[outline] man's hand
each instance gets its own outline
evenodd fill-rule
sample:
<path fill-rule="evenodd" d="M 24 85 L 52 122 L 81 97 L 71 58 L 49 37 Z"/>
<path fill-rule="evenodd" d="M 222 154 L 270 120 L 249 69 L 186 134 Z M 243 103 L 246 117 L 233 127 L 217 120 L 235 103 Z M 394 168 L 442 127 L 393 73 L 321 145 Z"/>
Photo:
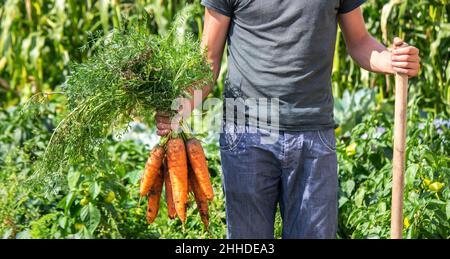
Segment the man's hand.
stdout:
<path fill-rule="evenodd" d="M 157 129 L 157 135 L 164 136 L 168 134 L 172 131 L 175 131 L 179 129 L 181 121 L 189 118 L 194 108 L 198 107 L 202 108 L 202 104 L 203 100 L 207 97 L 210 92 L 212 88 L 210 85 L 205 85 L 200 92 L 200 90 L 194 90 L 194 88 L 190 88 L 189 91 L 193 98 L 184 98 L 180 97 L 172 103 L 172 110 L 177 112 L 171 117 L 169 114 L 161 112 L 157 112 L 155 117 Z"/>
<path fill-rule="evenodd" d="M 157 112 L 155 119 L 156 119 L 157 132 L 157 135 L 162 136 L 168 135 L 172 130 L 172 127 L 171 120 L 168 114 Z"/>
<path fill-rule="evenodd" d="M 161 112 L 157 112 L 155 117 L 157 129 L 157 135 L 162 136 L 168 135 L 170 132 L 179 130 L 180 125 L 180 121 L 189 117 L 193 108 L 195 104 L 194 98 L 190 99 L 179 97 L 172 105 L 172 109 L 177 112 L 172 117 L 167 113 Z M 209 86 L 205 86 L 203 94 L 205 91 L 209 91 Z"/>
<path fill-rule="evenodd" d="M 409 77 L 413 77 L 417 76 L 420 70 L 420 62 L 419 51 L 416 47 L 410 46 L 401 39 L 396 37 L 394 40 L 394 48 L 392 51 L 392 59 L 391 57 L 392 65 L 392 69 L 397 73 L 408 75 Z"/>

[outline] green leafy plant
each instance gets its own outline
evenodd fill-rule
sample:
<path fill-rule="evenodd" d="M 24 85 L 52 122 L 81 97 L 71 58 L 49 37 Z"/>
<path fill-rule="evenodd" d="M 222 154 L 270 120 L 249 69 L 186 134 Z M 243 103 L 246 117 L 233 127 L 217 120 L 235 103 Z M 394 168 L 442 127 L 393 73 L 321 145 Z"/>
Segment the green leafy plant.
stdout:
<path fill-rule="evenodd" d="M 73 65 L 73 71 L 63 88 L 63 94 L 67 97 L 68 107 L 68 112 L 55 129 L 37 169 L 37 173 L 34 178 L 46 186 L 53 187 L 58 184 L 57 180 L 62 178 L 63 171 L 68 169 L 68 166 L 97 159 L 95 155 L 102 152 L 104 142 L 110 135 L 112 131 L 122 132 L 128 128 L 128 123 L 138 118 L 142 120 L 150 120 L 155 111 L 173 112 L 173 102 L 180 97 L 188 97 L 191 90 L 210 84 L 212 78 L 210 69 L 199 43 L 189 34 L 180 35 L 177 31 L 176 26 L 164 36 L 150 34 L 146 28 L 146 24 L 130 22 L 121 30 L 116 30 L 97 41 L 96 52 L 87 62 Z M 174 25 L 184 23 L 185 17 L 182 13 Z"/>
<path fill-rule="evenodd" d="M 419 48 L 422 68 L 418 78 L 411 79 L 410 90 L 423 96 L 419 103 L 420 107 L 436 114 L 442 112 L 450 114 L 450 29 L 450 2 L 446 0 L 419 0 L 415 1 L 401 0 L 368 0 L 362 7 L 364 16 L 369 32 L 381 42 L 387 46 L 392 45 L 392 41 L 395 36 L 402 37 L 410 44 Z M 335 97 L 341 97 L 346 89 L 352 92 L 360 88 L 373 87 L 378 87 L 379 97 L 388 99 L 393 97 L 394 91 L 394 83 L 392 77 L 367 72 L 359 67 L 348 55 L 343 37 L 339 32 L 336 46 L 333 73 L 333 92 Z"/>
<path fill-rule="evenodd" d="M 351 93 L 347 90 L 345 90 L 342 97 L 335 100 L 334 109 L 334 114 L 336 123 L 339 124 L 340 129 L 342 133 L 349 131 L 355 126 L 361 122 L 366 112 L 375 108 L 375 89 L 360 89 Z"/>
<path fill-rule="evenodd" d="M 107 160 L 98 159 L 87 164 L 82 163 L 70 167 L 64 177 L 63 188 L 56 194 L 45 196 L 42 192 L 29 187 L 26 183 L 29 176 L 33 173 L 31 169 L 34 162 L 45 150 L 45 144 L 51 136 L 50 128 L 58 121 L 56 117 L 57 111 L 54 99 L 44 105 L 33 105 L 24 111 L 20 110 L 0 111 L 0 130 L 5 133 L 0 136 L 0 147 L 10 152 L 0 152 L 0 231 L 1 238 L 157 238 L 225 238 L 225 222 L 224 199 L 221 189 L 220 175 L 220 162 L 216 142 L 211 142 L 205 146 L 216 197 L 210 204 L 211 211 L 209 232 L 204 231 L 195 203 L 188 203 L 188 223 L 183 228 L 180 220 L 168 221 L 165 201 L 161 202 L 160 215 L 151 226 L 145 221 L 146 206 L 144 201 L 139 202 L 139 182 L 150 147 L 142 144 L 139 140 L 108 139 L 105 144 Z"/>
<path fill-rule="evenodd" d="M 375 112 L 364 118 L 364 122 L 354 127 L 349 137 L 343 136 L 338 143 L 339 173 L 340 177 L 339 222 L 339 237 L 344 238 L 388 238 L 390 233 L 390 214 L 392 175 L 392 117 L 380 112 Z M 436 117 L 431 114 L 419 113 L 411 106 L 412 110 L 408 117 L 407 157 L 405 179 L 404 235 L 408 238 L 450 238 L 450 190 L 449 186 L 450 160 L 450 120 L 444 116 Z"/>
<path fill-rule="evenodd" d="M 137 183 L 150 147 L 113 136 L 127 128 L 125 116 L 122 124 L 118 121 L 106 126 L 106 139 L 101 138 L 98 151 L 83 154 L 70 162 L 61 164 L 61 174 L 57 174 L 61 188 L 47 196 L 25 184 L 36 168 L 36 161 L 43 156 L 48 142 L 58 124 L 84 97 L 71 103 L 66 97 L 68 88 L 61 89 L 73 69 L 98 54 L 113 30 L 127 32 L 126 21 L 146 21 L 145 34 L 154 37 L 168 35 L 176 15 L 188 4 L 195 4 L 184 24 L 176 26 L 178 32 L 188 32 L 190 40 L 198 40 L 202 34 L 203 10 L 199 0 L 167 0 L 111 1 L 97 0 L 75 1 L 33 0 L 5 0 L 0 6 L 0 114 L 0 237 L 5 238 L 224 238 L 226 234 L 224 200 L 220 180 L 220 157 L 218 153 L 217 136 L 205 136 L 205 149 L 217 198 L 211 203 L 210 233 L 204 232 L 200 221 L 195 206 L 189 205 L 187 223 L 184 230 L 178 220 L 168 222 L 164 216 L 149 226 L 145 221 L 145 206 L 138 204 Z M 410 93 L 421 98 L 410 107 L 407 169 L 406 173 L 404 235 L 409 238 L 448 238 L 450 217 L 449 174 L 449 139 L 448 127 L 450 96 L 449 29 L 450 7 L 449 1 L 439 0 L 368 0 L 362 7 L 369 32 L 388 46 L 395 35 L 420 48 L 423 68 L 419 78 L 411 80 Z M 339 238 L 387 238 L 389 234 L 389 220 L 392 141 L 393 81 L 385 76 L 368 73 L 361 69 L 348 57 L 342 37 L 339 33 L 333 71 L 333 89 L 337 106 L 336 116 L 341 126 L 337 149 L 340 169 Z M 221 96 L 226 66 L 225 53 L 221 76 L 213 94 L 217 97 Z M 30 103 L 27 109 L 19 109 L 13 106 L 25 102 L 35 94 L 44 104 Z M 281 216 L 276 214 L 276 237 L 281 237 Z M 52 90 L 64 91 L 65 95 L 47 95 Z M 163 204 L 159 213 L 167 213 Z M 85 96 L 96 96 L 92 90 Z M 80 93 L 74 90 L 73 99 Z M 137 120 L 145 120 L 139 114 Z"/>

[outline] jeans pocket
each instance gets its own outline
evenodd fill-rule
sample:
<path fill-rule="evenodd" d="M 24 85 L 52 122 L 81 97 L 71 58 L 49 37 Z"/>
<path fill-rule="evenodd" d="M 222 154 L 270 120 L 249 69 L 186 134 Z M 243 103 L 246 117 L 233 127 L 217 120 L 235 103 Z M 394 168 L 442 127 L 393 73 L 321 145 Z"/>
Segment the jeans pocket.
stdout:
<path fill-rule="evenodd" d="M 219 142 L 219 146 L 220 150 L 226 151 L 231 149 L 232 146 L 234 146 L 232 139 L 232 135 L 231 137 L 229 133 L 221 133 L 220 135 Z"/>
<path fill-rule="evenodd" d="M 336 151 L 336 142 L 335 133 L 333 129 L 327 129 L 323 130 L 318 130 L 317 133 L 319 139 L 322 145 L 326 147 L 329 151 L 334 152 Z"/>
<path fill-rule="evenodd" d="M 244 139 L 244 134 L 234 133 L 229 133 L 225 132 L 220 134 L 219 142 L 219 146 L 221 151 L 238 153 L 243 151 L 245 150 Z"/>
<path fill-rule="evenodd" d="M 245 125 L 237 125 L 233 122 L 229 122 L 225 119 L 222 123 L 222 130 L 220 134 L 219 141 L 219 147 L 221 151 L 241 152 L 245 150 L 246 130 Z"/>

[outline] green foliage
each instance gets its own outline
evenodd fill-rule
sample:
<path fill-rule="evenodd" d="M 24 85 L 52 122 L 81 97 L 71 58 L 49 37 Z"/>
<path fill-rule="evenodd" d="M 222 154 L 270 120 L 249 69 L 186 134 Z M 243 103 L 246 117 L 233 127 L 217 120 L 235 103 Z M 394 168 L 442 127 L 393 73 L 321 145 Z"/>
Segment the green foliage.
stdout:
<path fill-rule="evenodd" d="M 408 43 L 417 47 L 420 51 L 422 69 L 419 77 L 411 79 L 411 90 L 424 98 L 419 101 L 420 107 L 436 114 L 442 112 L 450 114 L 450 2 L 445 0 L 369 0 L 363 6 L 363 12 L 369 32 L 387 46 L 391 46 L 394 36 L 403 37 Z M 341 97 L 345 89 L 353 91 L 359 88 L 372 87 L 378 87 L 380 97 L 389 98 L 393 96 L 393 79 L 387 76 L 370 73 L 358 67 L 347 54 L 343 37 L 339 34 L 335 56 L 333 72 L 333 92 L 336 97 Z"/>
<path fill-rule="evenodd" d="M 42 155 L 45 144 L 49 138 L 49 131 L 52 125 L 58 105 L 52 103 L 47 106 L 35 105 L 29 107 L 29 113 L 21 113 L 18 109 L 0 110 L 0 147 L 0 208 L 0 232 L 4 238 L 15 237 L 23 226 L 19 223 L 25 222 L 29 222 L 53 211 L 54 202 L 61 196 L 56 195 L 47 199 L 40 192 L 32 192 L 24 186 L 25 181 L 31 174 L 32 166 L 38 157 Z"/>
<path fill-rule="evenodd" d="M 0 147 L 9 148 L 10 152 L 0 152 L 0 207 L 0 233 L 3 238 L 200 238 L 225 238 L 225 222 L 224 201 L 219 173 L 220 167 L 217 147 L 213 142 L 205 145 L 216 196 L 210 204 L 210 232 L 205 232 L 193 198 L 189 198 L 187 223 L 183 229 L 180 219 L 169 221 L 164 200 L 163 198 L 158 217 L 152 225 L 148 225 L 146 218 L 146 205 L 144 200 L 139 201 L 139 180 L 150 148 L 132 141 L 108 140 L 106 154 L 109 159 L 95 161 L 89 165 L 81 163 L 71 168 L 65 176 L 64 188 L 54 195 L 44 196 L 42 192 L 30 189 L 24 184 L 32 172 L 31 167 L 35 159 L 44 152 L 46 143 L 52 134 L 46 128 L 46 123 L 55 124 L 55 107 L 51 101 L 48 105 L 34 105 L 19 117 L 18 110 L 1 112 L 0 130 L 7 130 L 0 140 Z M 113 192 L 115 199 L 110 199 Z"/>
<path fill-rule="evenodd" d="M 352 93 L 346 89 L 344 92 L 342 98 L 336 99 L 334 106 L 334 114 L 336 123 L 338 124 L 342 132 L 346 132 L 350 131 L 353 127 L 362 122 L 362 120 L 366 114 L 367 110 L 375 109 L 375 89 L 361 89 Z"/>
<path fill-rule="evenodd" d="M 138 44 L 166 49 L 150 53 L 164 64 L 176 68 L 178 59 L 168 60 L 164 53 L 175 56 L 179 50 L 168 44 L 159 46 L 156 42 L 169 34 L 176 16 L 189 3 L 193 5 L 183 23 L 176 25 L 178 35 L 189 37 L 189 44 L 201 38 L 203 9 L 197 0 L 74 1 L 34 0 L 5 0 L 0 6 L 0 149 L 0 233 L 3 238 L 225 238 L 225 209 L 220 177 L 220 161 L 216 138 L 207 135 L 204 142 L 216 196 L 210 207 L 210 232 L 204 232 L 193 198 L 189 204 L 187 222 L 183 230 L 180 220 L 169 221 L 164 201 L 154 224 L 148 225 L 145 218 L 146 205 L 138 199 L 138 181 L 150 148 L 137 142 L 117 140 L 114 136 L 126 130 L 126 122 L 131 118 L 145 121 L 145 112 L 131 111 L 116 117 L 118 107 L 136 107 L 124 101 L 136 102 L 131 97 L 122 99 L 117 94 L 127 94 L 122 76 L 127 72 L 120 69 L 110 70 L 101 65 L 103 61 L 111 62 L 118 67 L 123 63 L 118 57 L 136 61 L 132 69 L 142 69 L 140 59 L 145 51 Z M 410 92 L 413 100 L 410 104 L 405 200 L 405 236 L 409 238 L 450 238 L 449 130 L 450 84 L 450 6 L 447 0 L 370 0 L 362 7 L 369 32 L 388 46 L 395 35 L 421 49 L 422 71 L 419 78 L 411 80 Z M 393 80 L 386 76 L 367 73 L 361 69 L 347 56 L 343 39 L 339 33 L 333 71 L 333 89 L 336 100 L 336 118 L 340 123 L 338 147 L 340 185 L 339 216 L 339 238 L 387 238 L 389 234 L 392 145 Z M 50 196 L 30 188 L 27 181 L 35 170 L 37 160 L 43 157 L 47 144 L 59 122 L 87 98 L 95 99 L 100 92 L 115 102 L 113 108 L 96 99 L 97 105 L 85 106 L 92 116 L 78 115 L 81 125 L 73 132 L 65 130 L 62 139 L 68 136 L 72 145 L 77 139 L 83 142 L 72 146 L 97 146 L 97 150 L 91 153 L 62 149 L 51 166 L 64 168 L 64 174 L 58 174 L 61 184 Z M 136 42 L 127 42 L 123 32 L 130 31 L 125 22 L 146 23 L 143 35 L 134 35 Z M 214 96 L 220 97 L 223 87 L 223 76 L 226 71 L 226 54 L 224 62 Z M 145 84 L 140 76 L 130 81 L 133 92 L 139 92 Z M 145 77 L 173 78 L 173 73 L 166 75 L 158 74 L 153 63 Z M 110 45 L 112 41 L 137 47 L 122 51 Z M 281 236 L 281 218 L 278 212 L 276 219 L 276 238 Z M 59 155 L 82 154 L 70 161 Z M 26 103 L 26 109 L 14 108 L 17 103 Z M 75 81 L 76 72 L 85 78 Z M 103 50 L 108 44 L 113 53 Z M 50 90 L 65 94 L 47 94 Z M 106 79 L 110 84 L 99 84 Z M 26 102 L 33 95 L 33 102 Z"/>
<path fill-rule="evenodd" d="M 362 123 L 353 128 L 350 135 L 341 137 L 338 143 L 338 151 L 340 183 L 339 216 L 339 237 L 344 238 L 388 238 L 390 234 L 390 217 L 392 166 L 392 117 L 380 112 L 375 112 L 366 117 Z M 411 110 L 408 120 L 407 157 L 405 179 L 405 203 L 404 214 L 406 222 L 404 232 L 406 238 L 450 238 L 450 213 L 448 209 L 450 198 L 449 178 L 450 168 L 450 119 L 443 117 L 435 117 L 431 114 L 418 114 L 416 105 L 410 104 Z M 436 192 L 427 181 L 438 183 L 443 188 Z M 348 152 L 355 147 L 355 152 Z"/>
<path fill-rule="evenodd" d="M 168 112 L 173 112 L 173 102 L 180 97 L 188 97 L 190 88 L 200 88 L 209 84 L 212 80 L 211 71 L 201 50 L 198 41 L 189 34 L 184 35 L 177 32 L 177 25 L 183 23 L 188 9 L 180 14 L 172 29 L 164 36 L 151 34 L 146 28 L 146 23 L 140 23 L 131 22 L 125 25 L 123 29 L 113 31 L 105 37 L 98 39 L 95 44 L 96 52 L 87 62 L 72 65 L 72 72 L 64 85 L 62 94 L 67 97 L 69 107 L 66 115 L 57 126 L 37 167 L 37 172 L 33 178 L 33 184 L 39 183 L 47 188 L 59 187 L 64 174 L 70 165 L 85 164 L 103 157 L 99 154 L 104 153 L 104 143 L 112 131 L 121 133 L 127 129 L 128 123 L 136 119 L 150 121 L 155 111 Z"/>
<path fill-rule="evenodd" d="M 92 39 L 92 35 L 107 35 L 113 29 L 119 29 L 124 19 L 139 20 L 144 20 L 144 13 L 149 13 L 148 28 L 155 33 L 166 33 L 178 12 L 185 7 L 187 3 L 195 3 L 195 7 L 186 23 L 177 28 L 197 34 L 201 31 L 201 14 L 203 10 L 199 4 L 199 0 L 189 1 L 172 0 L 168 1 L 154 0 L 144 0 L 126 1 L 114 0 L 110 1 L 102 0 L 87 0 L 83 1 L 69 0 L 58 1 L 52 0 L 4 0 L 0 6 L 0 106 L 9 107 L 27 99 L 37 93 L 54 89 L 63 83 L 69 73 L 70 62 L 82 62 L 93 54 L 90 50 L 81 50 L 83 46 L 89 45 Z"/>

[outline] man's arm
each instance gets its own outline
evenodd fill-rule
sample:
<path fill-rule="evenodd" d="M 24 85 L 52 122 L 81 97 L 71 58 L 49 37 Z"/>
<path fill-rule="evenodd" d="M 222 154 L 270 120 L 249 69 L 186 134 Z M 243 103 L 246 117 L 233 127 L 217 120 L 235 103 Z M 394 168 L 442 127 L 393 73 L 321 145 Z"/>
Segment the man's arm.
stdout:
<path fill-rule="evenodd" d="M 394 50 L 391 52 L 384 46 L 371 36 L 366 29 L 364 19 L 360 8 L 357 8 L 351 12 L 339 15 L 339 23 L 343 33 L 348 52 L 355 61 L 363 68 L 369 71 L 377 73 L 395 74 L 396 73 L 406 74 L 411 77 L 417 76 L 420 66 L 419 50 L 413 46 L 409 46 L 399 38 L 394 38 Z"/>
<path fill-rule="evenodd" d="M 202 49 L 207 50 L 207 58 L 209 63 L 211 64 L 215 83 L 220 73 L 221 63 L 230 22 L 230 18 L 215 11 L 205 8 L 205 15 L 204 30 L 201 43 Z"/>
<path fill-rule="evenodd" d="M 230 22 L 230 17 L 228 17 L 210 9 L 206 8 L 205 11 L 205 19 L 201 45 L 203 50 L 206 50 L 206 56 L 208 61 L 211 65 L 211 70 L 212 68 L 214 82 L 216 81 L 220 72 L 222 58 Z M 157 129 L 157 134 L 161 136 L 169 134 L 172 128 L 171 122 L 171 118 L 165 114 L 157 113 L 156 117 Z M 207 85 L 202 90 L 202 99 L 206 98 L 213 88 L 213 85 Z M 189 102 L 190 107 L 189 112 L 194 108 L 194 101 L 192 98 Z M 172 125 L 175 127 L 178 125 Z"/>

